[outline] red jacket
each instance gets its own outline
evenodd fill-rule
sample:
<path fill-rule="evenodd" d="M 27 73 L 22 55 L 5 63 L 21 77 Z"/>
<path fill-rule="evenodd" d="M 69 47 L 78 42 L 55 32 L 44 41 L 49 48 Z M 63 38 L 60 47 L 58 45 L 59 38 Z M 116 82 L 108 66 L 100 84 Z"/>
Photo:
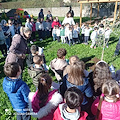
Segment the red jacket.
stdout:
<path fill-rule="evenodd" d="M 53 21 L 52 24 L 52 28 L 54 28 L 54 26 L 59 26 L 60 28 L 61 24 L 60 23 L 56 21 L 57 22 Z"/>
<path fill-rule="evenodd" d="M 64 120 L 61 116 L 61 112 L 59 108 L 59 106 L 54 113 L 53 120 Z M 89 115 L 87 113 L 82 111 L 81 113 L 80 111 L 80 118 L 77 120 L 86 120 L 86 117 Z"/>

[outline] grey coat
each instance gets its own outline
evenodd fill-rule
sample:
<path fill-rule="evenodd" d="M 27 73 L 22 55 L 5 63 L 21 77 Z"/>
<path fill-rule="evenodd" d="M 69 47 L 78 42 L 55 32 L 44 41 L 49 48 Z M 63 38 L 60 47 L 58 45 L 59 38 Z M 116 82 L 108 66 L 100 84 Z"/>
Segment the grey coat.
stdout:
<path fill-rule="evenodd" d="M 22 32 L 20 36 L 19 34 L 14 35 L 13 40 L 12 38 L 12 43 L 9 50 L 10 53 L 8 55 L 6 59 L 5 64 L 12 62 L 18 62 L 22 69 L 23 69 L 23 65 L 24 59 L 20 58 L 22 57 L 22 54 L 29 54 L 30 52 L 30 51 L 27 45 L 27 40 L 24 36 Z"/>

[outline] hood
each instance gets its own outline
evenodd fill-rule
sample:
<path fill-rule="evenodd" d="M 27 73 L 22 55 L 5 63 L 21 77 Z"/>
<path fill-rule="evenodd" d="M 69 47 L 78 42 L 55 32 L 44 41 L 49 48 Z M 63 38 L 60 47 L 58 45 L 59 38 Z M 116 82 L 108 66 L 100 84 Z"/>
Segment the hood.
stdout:
<path fill-rule="evenodd" d="M 17 91 L 20 87 L 22 83 L 22 80 L 20 79 L 11 79 L 8 77 L 6 77 L 6 78 L 8 82 L 7 87 L 8 85 L 10 86 L 5 88 L 9 88 L 9 91 L 13 93 L 16 93 Z M 10 83 L 9 84 L 9 82 L 10 82 Z"/>
<path fill-rule="evenodd" d="M 77 108 L 75 113 L 68 113 L 66 110 L 67 106 L 64 102 L 63 104 L 60 104 L 59 107 L 61 115 L 61 117 L 65 120 L 78 120 L 80 117 L 80 113 Z"/>

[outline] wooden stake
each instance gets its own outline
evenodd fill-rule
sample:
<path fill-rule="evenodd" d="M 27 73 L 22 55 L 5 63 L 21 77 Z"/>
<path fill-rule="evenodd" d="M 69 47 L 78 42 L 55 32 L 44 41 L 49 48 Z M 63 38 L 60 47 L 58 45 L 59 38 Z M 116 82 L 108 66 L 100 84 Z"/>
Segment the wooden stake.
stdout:
<path fill-rule="evenodd" d="M 114 15 L 114 21 L 112 22 L 115 22 L 116 18 L 117 6 L 118 2 L 117 0 L 115 4 Z"/>
<path fill-rule="evenodd" d="M 80 28 L 82 25 L 82 3 L 80 3 Z"/>
<path fill-rule="evenodd" d="M 99 17 L 99 2 L 98 5 L 97 17 Z"/>
<path fill-rule="evenodd" d="M 120 18 L 120 3 L 119 5 L 119 20 Z"/>
<path fill-rule="evenodd" d="M 90 15 L 90 22 L 92 19 L 92 4 L 91 2 L 91 6 Z"/>

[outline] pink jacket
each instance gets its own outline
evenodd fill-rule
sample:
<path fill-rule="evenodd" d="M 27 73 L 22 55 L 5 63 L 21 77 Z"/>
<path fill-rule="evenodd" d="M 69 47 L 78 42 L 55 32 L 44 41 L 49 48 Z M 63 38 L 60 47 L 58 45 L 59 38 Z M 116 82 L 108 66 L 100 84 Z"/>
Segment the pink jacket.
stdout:
<path fill-rule="evenodd" d="M 120 101 L 118 101 L 115 103 L 103 101 L 102 103 L 100 117 L 99 115 L 99 120 L 120 120 Z M 96 115 L 97 111 L 97 109 L 99 102 L 99 96 L 93 103 L 91 107 L 91 110 L 94 115 Z"/>
<path fill-rule="evenodd" d="M 40 101 L 39 100 L 37 97 L 37 92 L 39 91 L 37 91 L 34 93 L 30 93 L 29 96 L 29 107 L 31 111 L 32 116 L 38 118 L 40 120 L 52 120 L 53 118 L 53 114 L 55 110 L 59 104 L 59 103 L 63 102 L 63 98 L 62 97 L 58 92 L 57 90 L 54 90 L 49 93 L 47 102 L 45 106 L 41 108 L 39 106 Z"/>

